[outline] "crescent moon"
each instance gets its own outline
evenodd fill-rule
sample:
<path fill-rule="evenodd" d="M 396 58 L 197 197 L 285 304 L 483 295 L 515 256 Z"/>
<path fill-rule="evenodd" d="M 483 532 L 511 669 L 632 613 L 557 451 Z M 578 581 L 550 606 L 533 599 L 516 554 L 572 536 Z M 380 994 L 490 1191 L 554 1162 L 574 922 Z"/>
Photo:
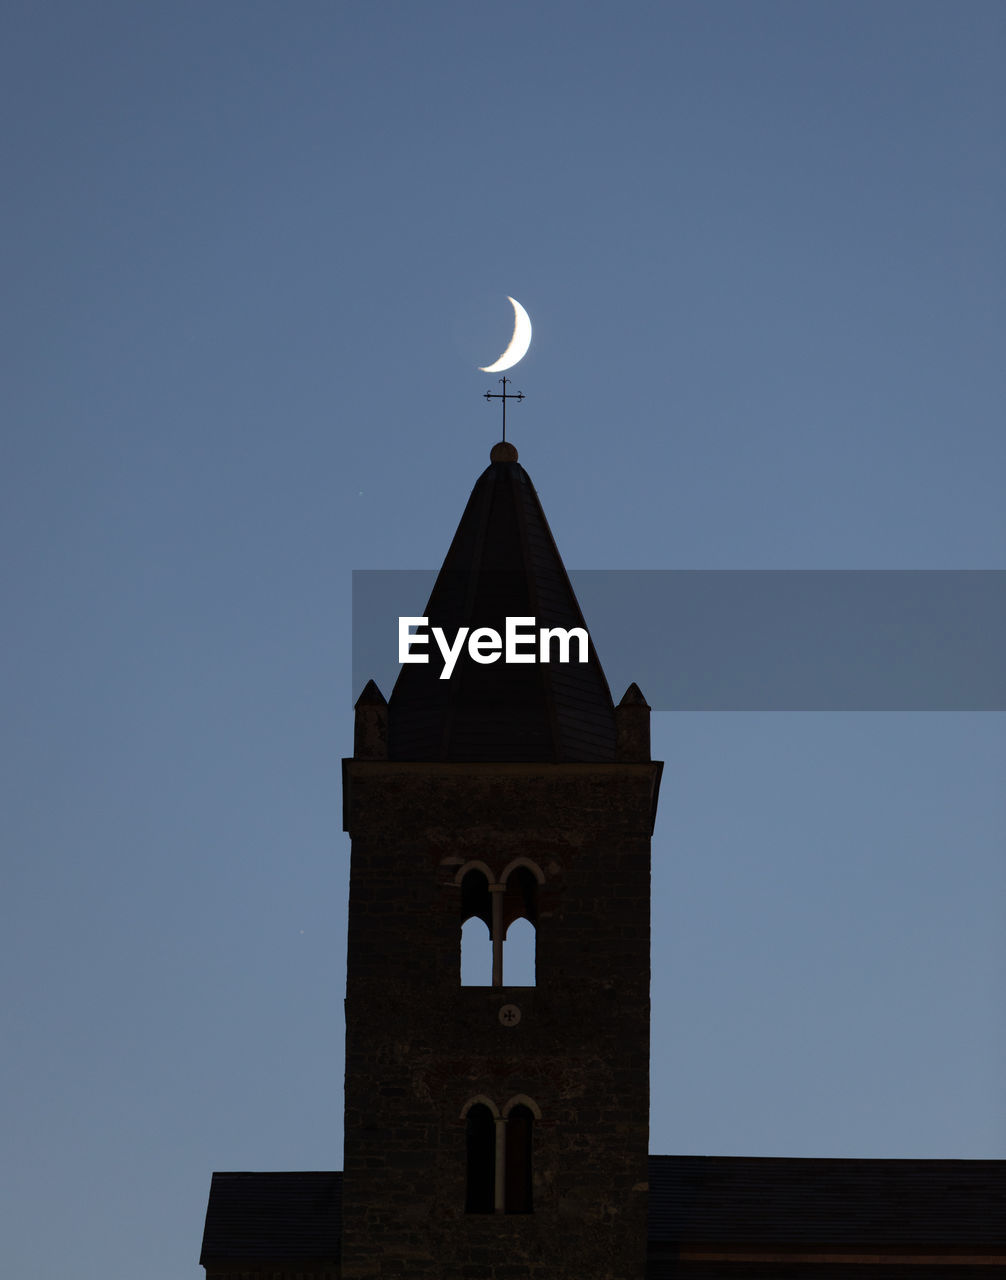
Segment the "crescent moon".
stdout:
<path fill-rule="evenodd" d="M 498 372 L 511 368 L 523 358 L 529 347 L 532 335 L 531 321 L 526 311 L 518 301 L 508 295 L 508 299 L 513 306 L 515 317 L 514 331 L 508 346 L 492 365 L 479 367 L 482 372 Z"/>

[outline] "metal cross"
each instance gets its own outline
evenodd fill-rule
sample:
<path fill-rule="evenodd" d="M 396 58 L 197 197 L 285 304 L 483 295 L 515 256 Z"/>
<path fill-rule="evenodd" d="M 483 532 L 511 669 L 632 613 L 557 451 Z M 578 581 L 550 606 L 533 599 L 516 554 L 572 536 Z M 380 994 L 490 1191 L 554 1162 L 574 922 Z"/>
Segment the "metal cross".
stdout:
<path fill-rule="evenodd" d="M 487 401 L 493 398 L 498 398 L 502 400 L 503 422 L 503 433 L 502 438 L 505 443 L 506 437 L 506 402 L 508 399 L 523 400 L 525 397 L 523 392 L 511 393 L 506 393 L 506 386 L 511 380 L 504 376 L 499 380 L 503 385 L 504 389 L 502 393 L 493 393 L 488 391 L 484 394 Z"/>

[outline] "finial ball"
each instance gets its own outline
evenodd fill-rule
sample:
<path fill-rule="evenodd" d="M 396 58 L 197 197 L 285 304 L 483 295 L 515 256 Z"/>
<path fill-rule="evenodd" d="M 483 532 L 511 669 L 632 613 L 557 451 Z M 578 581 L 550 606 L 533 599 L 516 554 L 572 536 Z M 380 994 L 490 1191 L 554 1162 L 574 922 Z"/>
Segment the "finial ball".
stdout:
<path fill-rule="evenodd" d="M 490 453 L 490 460 L 492 463 L 503 462 L 516 462 L 518 459 L 518 451 L 512 444 L 506 441 L 502 441 L 493 446 Z"/>

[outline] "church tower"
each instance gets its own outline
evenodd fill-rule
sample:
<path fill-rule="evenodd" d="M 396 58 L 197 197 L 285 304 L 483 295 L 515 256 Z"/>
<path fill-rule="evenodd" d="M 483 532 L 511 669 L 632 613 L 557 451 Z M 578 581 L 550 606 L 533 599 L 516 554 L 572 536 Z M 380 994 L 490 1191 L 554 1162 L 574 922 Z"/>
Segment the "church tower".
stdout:
<path fill-rule="evenodd" d="M 662 766 L 649 758 L 649 708 L 634 684 L 616 707 L 591 642 L 585 662 L 563 661 L 557 639 L 547 662 L 475 662 L 465 653 L 446 681 L 432 639 L 429 664 L 404 665 L 388 702 L 371 681 L 357 703 L 354 756 L 344 762 L 344 824 L 352 839 L 346 1007 L 346 1088 L 341 1260 L 342 1280 L 554 1277 L 599 1280 L 642 1280 L 646 1273 L 648 1176 L 650 843 Z M 586 628 L 533 485 L 510 444 L 500 444 L 473 491 L 427 605 L 428 624 L 452 639 L 463 626 L 504 632 L 507 618 L 533 619 L 532 628 Z M 473 981 L 467 968 L 473 949 L 484 951 L 484 972 Z M 524 969 L 516 973 L 511 953 L 524 932 Z"/>
<path fill-rule="evenodd" d="M 404 664 L 389 701 L 370 682 L 357 703 L 353 758 L 344 761 L 344 823 L 352 839 L 346 1013 L 345 1167 L 339 1171 L 217 1171 L 212 1177 L 200 1258 L 208 1280 L 631 1280 L 835 1279 L 847 1276 L 957 1280 L 963 1275 L 1006 1275 L 1006 1161 L 655 1155 L 648 1156 L 650 842 L 662 765 L 649 759 L 649 709 L 635 684 L 615 707 L 592 645 L 581 663 L 554 651 L 548 663 L 488 661 L 492 643 L 461 659 L 445 681 L 428 633 L 438 626 L 451 643 L 462 628 L 506 632 L 506 619 L 568 634 L 570 658 L 583 619 L 533 487 L 512 446 L 503 444 L 477 482 L 426 607 L 429 664 Z"/>

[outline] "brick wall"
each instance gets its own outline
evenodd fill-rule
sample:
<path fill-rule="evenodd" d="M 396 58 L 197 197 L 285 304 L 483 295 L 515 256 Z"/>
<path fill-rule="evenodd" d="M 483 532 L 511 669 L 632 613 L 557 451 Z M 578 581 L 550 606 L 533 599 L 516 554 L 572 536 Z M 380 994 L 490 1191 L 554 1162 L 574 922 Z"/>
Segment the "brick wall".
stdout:
<path fill-rule="evenodd" d="M 651 763 L 597 765 L 409 764 L 354 760 L 345 766 L 346 825 L 352 837 L 347 990 L 346 1116 L 342 1264 L 345 1280 L 396 1276 L 506 1280 L 536 1276 L 631 1280 L 645 1276 L 649 1081 L 649 843 L 659 766 Z M 544 876 L 537 898 L 537 982 L 534 988 L 460 986 L 461 891 L 457 875 L 470 860 L 485 863 L 497 878 L 515 858 L 531 860 Z M 465 1214 L 466 1102 L 483 1096 L 500 1109 L 521 1094 L 533 1100 L 542 1116 L 534 1125 L 532 1214 Z M 509 1003 L 521 1010 L 518 1025 L 503 1025 L 498 1012 Z"/>

